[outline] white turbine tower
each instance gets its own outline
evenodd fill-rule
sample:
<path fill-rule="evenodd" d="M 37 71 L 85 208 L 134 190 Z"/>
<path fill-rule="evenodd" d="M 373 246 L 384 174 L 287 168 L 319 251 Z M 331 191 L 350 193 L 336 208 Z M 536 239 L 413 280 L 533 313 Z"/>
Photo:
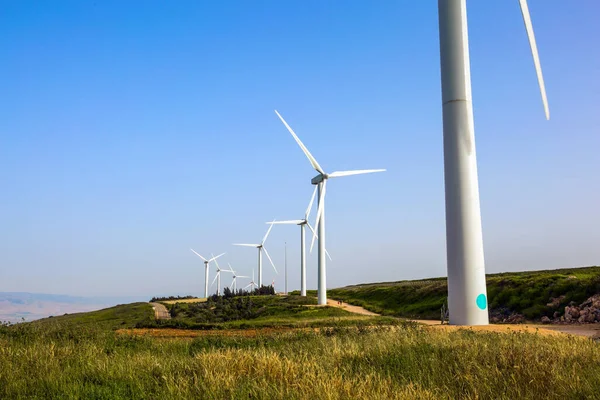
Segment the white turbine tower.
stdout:
<path fill-rule="evenodd" d="M 245 244 L 235 243 L 232 245 L 249 247 L 253 247 L 258 249 L 258 281 L 259 289 L 262 285 L 262 251 L 264 251 L 272 266 L 276 273 L 278 273 L 276 268 L 267 250 L 264 245 L 269 234 L 273 226 L 274 225 L 270 225 L 263 239 L 260 244 Z"/>
<path fill-rule="evenodd" d="M 254 292 L 256 284 L 254 281 L 254 268 L 252 271 L 252 279 L 249 284 L 244 287 L 244 289 L 251 287 L 251 291 Z"/>
<path fill-rule="evenodd" d="M 248 278 L 248 276 L 242 276 L 236 275 L 236 273 L 232 268 L 230 264 L 228 263 L 230 270 L 227 272 L 231 272 L 233 277 L 232 282 L 230 286 L 230 290 L 232 290 L 234 295 L 237 289 L 237 278 Z"/>
<path fill-rule="evenodd" d="M 339 171 L 328 174 L 324 171 L 318 163 L 291 128 L 279 113 L 275 109 L 275 112 L 291 134 L 306 156 L 314 169 L 318 172 L 318 175 L 311 179 L 311 183 L 318 186 L 319 195 L 318 202 L 318 208 L 315 225 L 318 230 L 318 238 L 319 242 L 318 251 L 318 304 L 323 305 L 327 304 L 326 287 L 326 269 L 325 246 L 325 198 L 327 179 L 332 178 L 386 171 L 383 169 L 359 170 L 343 171 Z M 313 235 L 313 244 L 316 235 Z"/>
<path fill-rule="evenodd" d="M 208 296 L 208 292 L 209 282 L 208 284 L 209 278 L 209 263 L 216 260 L 218 258 L 225 254 L 226 253 L 223 253 L 219 255 L 208 260 L 198 253 L 192 249 L 189 249 L 198 256 L 204 261 L 205 267 L 205 286 L 204 297 L 207 298 Z"/>
<path fill-rule="evenodd" d="M 221 280 L 220 273 L 223 272 L 230 272 L 229 270 L 225 269 L 220 269 L 220 267 L 216 259 L 214 259 L 214 261 L 216 265 L 216 274 L 211 284 L 211 287 L 217 280 L 217 295 L 221 296 Z"/>
<path fill-rule="evenodd" d="M 305 212 L 304 219 L 298 220 L 275 221 L 271 222 L 267 222 L 267 224 L 282 224 L 299 225 L 301 229 L 301 235 L 300 242 L 301 250 L 300 254 L 301 274 L 301 296 L 306 296 L 306 267 L 305 234 L 305 225 L 312 231 L 313 237 L 317 234 L 308 221 L 308 219 L 314 200 L 317 190 L 317 186 L 315 186 L 310 202 Z M 331 260 L 329 253 L 325 250 L 328 257 Z"/>
<path fill-rule="evenodd" d="M 466 7 L 466 0 L 438 0 L 442 95 L 446 218 L 447 261 L 450 323 L 457 325 L 485 325 L 489 324 L 487 305 L 487 296 L 478 183 L 474 131 Z M 549 111 L 541 68 L 531 20 L 526 0 L 519 1 L 532 53 L 546 116 L 549 120 Z"/>

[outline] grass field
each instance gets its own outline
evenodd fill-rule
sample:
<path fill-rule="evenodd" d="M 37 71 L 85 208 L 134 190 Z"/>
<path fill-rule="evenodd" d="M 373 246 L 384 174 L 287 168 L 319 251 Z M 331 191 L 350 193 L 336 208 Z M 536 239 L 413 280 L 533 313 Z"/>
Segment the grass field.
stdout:
<path fill-rule="evenodd" d="M 600 293 L 600 267 L 587 267 L 583 268 L 494 274 L 487 275 L 488 303 L 492 312 L 502 309 L 523 314 L 528 320 L 537 320 L 544 316 L 550 316 L 557 311 L 561 314 L 566 306 L 572 301 L 578 304 L 594 294 Z M 328 296 L 353 304 L 383 315 L 421 319 L 439 319 L 441 307 L 447 297 L 447 278 L 434 278 L 424 280 L 366 284 L 328 290 Z M 565 297 L 553 307 L 547 305 L 552 298 Z M 309 295 L 316 296 L 316 291 L 308 291 Z"/>
<path fill-rule="evenodd" d="M 0 328 L 0 398 L 63 399 L 321 399 L 447 399 L 470 398 L 527 399 L 594 399 L 600 391 L 600 346 L 589 340 L 567 336 L 545 336 L 523 333 L 487 333 L 464 330 L 448 331 L 408 324 L 370 328 L 327 328 L 317 332 L 276 333 L 246 337 L 214 336 L 183 340 L 118 335 L 107 329 L 92 329 L 90 325 L 73 325 L 71 321 L 55 321 L 46 324 L 26 324 Z"/>
<path fill-rule="evenodd" d="M 335 307 L 318 307 L 315 299 L 311 297 L 289 296 L 241 296 L 243 297 L 222 298 L 217 301 L 210 300 L 202 303 L 188 303 L 166 304 L 172 316 L 171 320 L 151 322 L 137 325 L 141 327 L 152 328 L 156 327 L 192 329 L 249 329 L 275 327 L 283 328 L 337 326 L 377 324 L 394 324 L 398 322 L 394 319 L 387 317 L 372 317 L 356 315 Z"/>

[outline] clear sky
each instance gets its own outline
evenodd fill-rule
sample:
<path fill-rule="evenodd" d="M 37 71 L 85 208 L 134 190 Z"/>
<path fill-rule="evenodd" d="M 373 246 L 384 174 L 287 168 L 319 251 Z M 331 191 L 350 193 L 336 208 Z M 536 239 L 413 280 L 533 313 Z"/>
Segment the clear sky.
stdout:
<path fill-rule="evenodd" d="M 334 260 L 328 264 L 328 286 L 446 275 L 441 103 L 437 1 L 29 1 L 0 1 L 0 25 L 0 290 L 91 295 L 201 294 L 203 283 L 202 263 L 188 248 L 192 247 L 203 255 L 221 253 L 241 274 L 250 274 L 256 263 L 256 250 L 230 246 L 235 242 L 259 242 L 270 219 L 301 218 L 312 193 L 311 178 L 316 174 L 273 110 L 277 108 L 326 170 L 388 168 L 385 173 L 330 180 L 327 193 L 327 247 Z M 595 0 L 531 0 L 530 6 L 548 92 L 551 120 L 545 118 L 518 1 L 469 1 L 468 6 L 475 122 L 487 273 L 600 264 L 600 54 L 598 50 L 600 3 Z M 288 241 L 289 289 L 299 288 L 299 227 L 276 227 L 266 244 L 280 271 L 284 268 L 284 245 Z M 308 287 L 316 289 L 316 251 L 308 261 Z M 265 280 L 283 289 L 283 278 L 265 264 Z"/>

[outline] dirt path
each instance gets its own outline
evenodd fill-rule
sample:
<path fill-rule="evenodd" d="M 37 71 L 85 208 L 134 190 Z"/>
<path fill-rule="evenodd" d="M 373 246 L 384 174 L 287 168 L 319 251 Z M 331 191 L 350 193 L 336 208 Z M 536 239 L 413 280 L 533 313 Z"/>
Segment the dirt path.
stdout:
<path fill-rule="evenodd" d="M 171 319 L 171 318 L 170 314 L 165 306 L 159 303 L 149 303 L 153 308 L 155 312 L 155 318 L 158 320 L 166 320 Z"/>
<path fill-rule="evenodd" d="M 334 307 L 341 308 L 349 312 L 361 315 L 372 316 L 378 316 L 379 314 L 369 311 L 361 307 L 352 305 L 337 300 L 329 299 L 328 297 L 327 302 L 328 305 Z"/>
<path fill-rule="evenodd" d="M 412 320 L 415 322 L 441 329 L 452 330 L 463 328 L 481 331 L 508 332 L 512 331 L 529 332 L 538 332 L 544 334 L 553 335 L 568 334 L 592 338 L 600 337 L 600 324 L 557 325 L 527 324 L 492 324 L 485 326 L 478 326 L 466 327 L 447 325 L 448 324 L 441 325 L 439 320 Z"/>

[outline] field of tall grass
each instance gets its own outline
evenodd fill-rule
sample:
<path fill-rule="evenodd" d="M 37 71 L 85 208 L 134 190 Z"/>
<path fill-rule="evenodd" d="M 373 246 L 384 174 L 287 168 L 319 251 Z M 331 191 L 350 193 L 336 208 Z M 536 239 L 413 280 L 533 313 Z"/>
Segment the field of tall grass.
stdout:
<path fill-rule="evenodd" d="M 507 399 L 594 399 L 600 392 L 600 346 L 591 340 L 566 336 L 544 336 L 537 334 L 437 330 L 407 323 L 396 326 L 381 326 L 370 329 L 351 327 L 324 328 L 317 332 L 307 331 L 265 335 L 250 338 L 217 336 L 203 337 L 192 340 L 171 340 L 124 335 L 87 325 L 69 325 L 58 321 L 41 324 L 26 324 L 0 328 L 0 398 L 69 399 L 311 399 L 435 399 L 484 398 Z"/>

